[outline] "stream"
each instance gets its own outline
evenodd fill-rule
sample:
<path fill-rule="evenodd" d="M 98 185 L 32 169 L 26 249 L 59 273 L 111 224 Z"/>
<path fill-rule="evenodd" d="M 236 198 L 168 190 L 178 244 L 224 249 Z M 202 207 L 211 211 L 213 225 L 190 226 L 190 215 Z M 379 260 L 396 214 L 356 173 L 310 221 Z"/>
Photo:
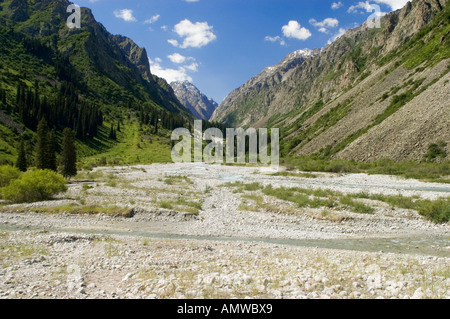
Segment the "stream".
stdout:
<path fill-rule="evenodd" d="M 450 258 L 450 237 L 419 237 L 365 238 L 343 239 L 317 239 L 315 240 L 263 238 L 227 237 L 213 237 L 181 235 L 138 230 L 130 230 L 126 231 L 122 230 L 72 229 L 52 229 L 33 227 L 21 227 L 4 225 L 0 225 L 0 231 L 6 231 L 10 232 L 19 231 L 33 231 L 60 232 L 84 234 L 108 236 L 138 237 L 155 239 L 212 241 L 223 242 L 227 241 L 232 242 L 243 242 L 266 243 L 276 245 L 282 245 L 317 248 L 347 250 L 365 252 L 375 252 L 420 255 Z"/>

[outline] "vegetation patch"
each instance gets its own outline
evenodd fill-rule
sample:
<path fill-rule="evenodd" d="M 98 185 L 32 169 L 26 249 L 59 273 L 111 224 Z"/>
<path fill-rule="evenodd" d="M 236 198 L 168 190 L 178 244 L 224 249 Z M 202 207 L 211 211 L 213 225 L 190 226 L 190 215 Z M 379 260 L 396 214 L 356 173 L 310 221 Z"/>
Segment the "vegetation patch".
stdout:
<path fill-rule="evenodd" d="M 33 202 L 41 201 L 50 199 L 55 195 L 67 191 L 66 180 L 61 175 L 49 170 L 34 170 L 23 174 L 20 178 L 13 181 L 7 186 L 2 189 L 2 195 L 3 199 L 16 203 Z"/>
<path fill-rule="evenodd" d="M 121 217 L 130 218 L 134 216 L 133 209 L 128 208 L 124 207 L 115 206 L 111 206 L 85 205 L 72 204 L 66 205 L 44 207 L 34 208 L 32 210 L 38 213 L 51 214 L 62 214 L 85 215 L 93 215 L 102 214 L 107 215 L 113 217 Z M 14 209 L 19 212 L 25 212 L 30 211 L 30 209 L 23 207 L 18 207 Z M 5 211 L 11 209 L 4 208 Z"/>
<path fill-rule="evenodd" d="M 246 183 L 238 181 L 239 182 L 230 182 L 225 184 L 224 186 L 227 187 L 234 188 L 233 193 L 242 193 L 245 191 L 256 191 L 260 190 L 264 188 L 264 186 L 257 182 L 251 183 Z"/>
<path fill-rule="evenodd" d="M 4 166 L 0 166 L 0 188 L 8 186 L 12 181 L 17 180 L 21 176 L 21 172 L 16 168 L 8 165 L 2 165 Z"/>
<path fill-rule="evenodd" d="M 185 176 L 168 176 L 164 181 L 165 184 L 168 185 L 186 184 L 191 185 L 193 184 L 193 182 L 189 177 Z"/>
<path fill-rule="evenodd" d="M 442 141 L 436 144 L 431 144 L 428 149 L 428 153 L 424 156 L 427 161 L 434 161 L 439 158 L 443 158 L 447 157 L 447 153 L 445 149 L 446 145 L 447 147 L 447 142 Z"/>
<path fill-rule="evenodd" d="M 202 208 L 202 203 L 200 202 L 194 201 L 190 201 L 183 199 L 180 198 L 176 200 L 170 200 L 160 201 L 159 203 L 159 207 L 163 209 L 176 210 L 180 210 L 178 211 L 184 212 L 195 215 L 198 215 L 200 211 Z"/>
<path fill-rule="evenodd" d="M 288 176 L 304 178 L 317 178 L 318 176 L 317 174 L 309 173 L 297 173 L 285 171 L 281 172 L 275 173 L 270 175 L 273 176 L 284 176 L 284 177 Z"/>
<path fill-rule="evenodd" d="M 403 161 L 399 162 L 388 159 L 383 159 L 369 163 L 350 161 L 339 159 L 327 159 L 316 156 L 301 156 L 297 157 L 288 157 L 284 158 L 282 164 L 299 170 L 305 172 L 351 173 L 356 173 L 379 174 L 400 176 L 406 178 L 412 178 L 427 181 L 445 183 L 450 183 L 449 174 L 450 176 L 450 162 L 446 161 L 442 163 L 423 162 Z"/>
<path fill-rule="evenodd" d="M 275 188 L 270 185 L 252 191 L 261 190 L 264 195 L 271 196 L 284 201 L 293 203 L 298 208 L 312 208 L 316 209 L 321 208 L 328 213 L 330 209 L 347 210 L 359 214 L 375 214 L 375 207 L 364 203 L 361 199 L 367 199 L 384 202 L 393 207 L 417 211 L 421 215 L 427 219 L 436 223 L 445 223 L 450 221 L 450 199 L 446 198 L 440 198 L 436 200 L 423 200 L 418 197 L 407 197 L 400 195 L 390 195 L 361 193 L 351 194 L 345 194 L 341 192 L 320 188 L 316 189 L 304 188 L 287 188 L 283 187 Z M 283 211 L 278 206 L 271 209 L 262 196 L 255 194 L 243 194 L 241 197 L 243 201 L 238 210 L 253 211 L 263 210 L 277 212 Z M 235 183 L 230 185 L 238 188 L 239 192 L 245 192 L 240 183 Z M 347 218 L 341 215 L 340 218 L 335 215 L 333 219 L 338 219 L 343 220 Z"/>

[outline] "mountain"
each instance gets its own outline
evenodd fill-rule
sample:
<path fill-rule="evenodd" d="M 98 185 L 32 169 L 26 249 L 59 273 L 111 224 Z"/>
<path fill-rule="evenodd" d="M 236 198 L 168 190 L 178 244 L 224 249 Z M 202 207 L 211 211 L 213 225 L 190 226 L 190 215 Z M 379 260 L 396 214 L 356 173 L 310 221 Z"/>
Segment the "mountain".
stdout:
<path fill-rule="evenodd" d="M 25 132 L 32 145 L 37 121 L 45 115 L 51 127 L 60 133 L 65 126 L 75 129 L 80 140 L 92 140 L 105 130 L 105 126 L 125 120 L 137 120 L 142 124 L 155 126 L 150 131 L 160 132 L 156 126 L 170 129 L 193 119 L 192 115 L 178 100 L 171 86 L 164 80 L 152 74 L 146 49 L 140 47 L 132 40 L 123 36 L 110 34 L 103 25 L 96 21 L 90 9 L 81 7 L 81 28 L 68 29 L 66 22 L 70 14 L 66 10 L 71 3 L 66 0 L 0 0 L 0 96 L 0 122 L 2 133 L 0 140 L 0 155 L 5 155 L 9 162 L 15 153 L 14 145 L 17 140 L 17 127 L 21 127 L 20 132 Z M 96 140 L 97 144 L 89 146 L 91 154 L 108 146 Z"/>
<path fill-rule="evenodd" d="M 450 10 L 447 0 L 412 0 L 401 9 L 386 15 L 381 19 L 381 28 L 371 28 L 367 22 L 359 27 L 349 30 L 341 37 L 316 54 L 300 58 L 300 62 L 279 71 L 279 65 L 269 68 L 229 95 L 214 113 L 212 119 L 236 126 L 277 127 L 281 128 L 284 156 L 313 155 L 323 158 L 338 158 L 360 161 L 372 161 L 384 158 L 399 160 L 423 160 L 432 149 L 439 145 L 440 154 L 450 154 L 450 130 L 448 112 L 450 97 L 448 84 L 450 79 Z"/>
<path fill-rule="evenodd" d="M 255 119 L 260 119 L 261 114 L 258 105 L 267 105 L 272 103 L 268 94 L 273 87 L 276 87 L 287 79 L 297 67 L 301 66 L 307 60 L 312 59 L 320 53 L 320 49 L 314 50 L 298 50 L 286 56 L 279 64 L 265 68 L 262 72 L 237 89 L 231 92 L 215 111 L 210 120 L 215 120 L 222 121 L 226 124 L 231 126 L 236 125 L 245 125 L 255 123 Z M 257 106 L 254 108 L 251 106 Z"/>
<path fill-rule="evenodd" d="M 188 81 L 179 81 L 177 82 L 173 82 L 170 84 L 180 102 L 193 114 L 195 118 L 199 119 L 208 120 L 210 119 L 214 111 L 218 106 L 218 105 L 213 99 L 209 98 L 201 92 L 198 88 Z"/>

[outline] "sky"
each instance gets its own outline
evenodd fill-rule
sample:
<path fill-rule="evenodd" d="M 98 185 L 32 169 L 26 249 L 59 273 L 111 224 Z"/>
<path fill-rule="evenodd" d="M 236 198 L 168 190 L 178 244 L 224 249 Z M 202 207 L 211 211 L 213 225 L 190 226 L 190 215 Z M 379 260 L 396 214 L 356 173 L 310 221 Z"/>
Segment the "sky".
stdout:
<path fill-rule="evenodd" d="M 294 51 L 304 49 L 324 48 L 344 34 L 346 30 L 357 27 L 377 12 L 381 15 L 404 6 L 409 0 L 369 0 L 363 1 L 345 0 L 172 0 L 73 0 L 78 6 L 91 8 L 97 21 L 103 24 L 110 33 L 129 37 L 141 47 L 145 47 L 149 57 L 152 73 L 170 82 L 188 80 L 216 102 L 221 103 L 231 91 L 237 88 L 259 73 L 266 67 L 279 63 L 285 56 Z"/>

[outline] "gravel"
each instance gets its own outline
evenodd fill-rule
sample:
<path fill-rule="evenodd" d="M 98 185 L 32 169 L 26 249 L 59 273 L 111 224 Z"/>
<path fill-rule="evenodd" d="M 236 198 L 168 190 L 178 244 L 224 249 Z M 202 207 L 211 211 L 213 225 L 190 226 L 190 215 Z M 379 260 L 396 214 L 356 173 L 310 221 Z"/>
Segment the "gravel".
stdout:
<path fill-rule="evenodd" d="M 280 207 L 280 211 L 242 211 L 238 209 L 243 201 L 242 194 L 225 183 L 240 181 L 272 186 L 322 188 L 337 190 L 344 193 L 365 192 L 376 194 L 414 196 L 431 199 L 448 196 L 448 185 L 400 179 L 387 176 L 318 174 L 317 178 L 271 176 L 265 168 L 193 164 L 156 164 L 149 166 L 99 168 L 93 173 L 100 177 L 72 183 L 68 192 L 53 201 L 23 205 L 4 206 L 0 213 L 0 298 L 284 298 L 313 299 L 342 298 L 449 298 L 450 224 L 437 225 L 426 220 L 414 211 L 399 209 L 377 202 L 375 214 L 356 214 L 342 209 L 331 212 L 344 218 L 337 220 L 318 218 L 321 210 L 306 209 L 288 213 L 281 213 L 281 207 L 289 204 L 267 196 L 264 201 L 274 207 Z M 135 211 L 132 218 L 114 217 L 106 214 L 76 215 L 69 212 L 56 214 L 38 212 L 44 207 L 72 205 L 124 206 Z M 376 242 L 387 239 L 393 243 L 415 237 L 417 242 L 409 243 L 410 251 L 382 249 L 355 245 L 361 240 Z M 176 206 L 170 209 L 161 209 L 160 201 L 176 201 L 181 199 L 201 203 L 202 207 L 198 214 L 188 213 Z M 316 241 L 314 245 L 294 245 L 292 241 Z M 166 179 L 175 176 L 188 176 L 171 182 Z M 349 241 L 346 247 L 332 245 L 338 242 Z M 427 237 L 431 243 L 423 250 Z"/>

